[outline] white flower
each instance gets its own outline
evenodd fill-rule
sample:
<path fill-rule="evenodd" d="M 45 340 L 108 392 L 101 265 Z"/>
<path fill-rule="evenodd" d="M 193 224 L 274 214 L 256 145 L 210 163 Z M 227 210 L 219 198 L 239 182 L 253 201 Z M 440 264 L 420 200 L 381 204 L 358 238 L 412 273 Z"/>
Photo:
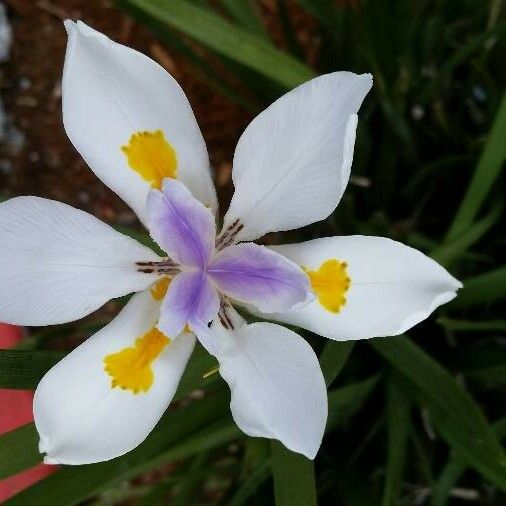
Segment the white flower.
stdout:
<path fill-rule="evenodd" d="M 359 236 L 322 238 L 303 243 L 267 248 L 247 243 L 269 232 L 294 229 L 326 218 L 336 208 L 350 177 L 358 110 L 372 83 L 371 76 L 340 72 L 321 76 L 287 93 L 254 119 L 240 139 L 234 157 L 233 179 L 235 192 L 220 235 L 215 237 L 216 200 L 205 144 L 188 101 L 176 81 L 151 59 L 116 43 L 81 23 L 66 22 L 69 38 L 63 78 L 63 118 L 67 135 L 98 177 L 130 205 L 168 256 L 162 257 L 83 212 L 57 202 L 34 197 L 17 197 L 0 205 L 0 321 L 36 326 L 74 321 L 94 311 L 111 298 L 137 292 L 111 323 L 81 345 L 46 374 L 37 389 L 33 408 L 46 463 L 82 464 L 107 460 L 126 453 L 144 440 L 170 403 L 195 343 L 195 336 L 219 360 L 220 372 L 232 389 L 231 412 L 238 425 L 246 434 L 278 439 L 288 448 L 313 459 L 322 441 L 327 415 L 326 388 L 317 358 L 309 345 L 293 331 L 272 323 L 246 323 L 231 305 L 240 304 L 257 314 L 303 327 L 331 339 L 344 340 L 399 334 L 427 317 L 436 307 L 452 299 L 461 285 L 440 266 L 419 252 L 389 239 Z"/>

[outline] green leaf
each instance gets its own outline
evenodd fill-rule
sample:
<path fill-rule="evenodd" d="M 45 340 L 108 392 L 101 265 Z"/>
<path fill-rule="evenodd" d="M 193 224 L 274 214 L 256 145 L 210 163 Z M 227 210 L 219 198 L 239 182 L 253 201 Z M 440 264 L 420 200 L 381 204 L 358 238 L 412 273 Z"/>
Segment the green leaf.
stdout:
<path fill-rule="evenodd" d="M 495 205 L 492 209 L 485 217 L 477 221 L 471 225 L 463 232 L 452 239 L 447 241 L 432 251 L 430 256 L 442 265 L 448 265 L 451 261 L 460 256 L 471 246 L 477 242 L 498 222 L 502 215 L 503 205 Z"/>
<path fill-rule="evenodd" d="M 386 406 L 387 416 L 388 439 L 387 454 L 387 464 L 385 480 L 385 484 L 382 502 L 383 506 L 387 506 L 398 504 L 406 465 L 406 450 L 409 432 L 411 423 L 410 418 L 410 399 L 406 392 L 406 387 L 402 378 L 395 374 L 391 374 L 388 379 L 387 384 Z"/>
<path fill-rule="evenodd" d="M 502 169 L 506 154 L 506 94 L 504 94 L 499 109 L 497 113 L 485 147 L 467 190 L 447 235 L 446 241 L 451 241 L 467 230 L 476 217 L 494 182 Z"/>
<path fill-rule="evenodd" d="M 346 341 L 340 342 L 328 340 L 320 356 L 320 363 L 327 387 L 330 386 L 337 377 L 346 363 L 350 355 L 354 345 L 354 341 Z"/>
<path fill-rule="evenodd" d="M 271 473 L 271 461 L 268 459 L 258 465 L 243 483 L 238 488 L 232 499 L 228 502 L 228 506 L 243 506 L 256 492 L 260 487 L 269 477 Z"/>
<path fill-rule="evenodd" d="M 304 64 L 278 49 L 261 37 L 244 30 L 234 25 L 212 12 L 181 0 L 118 0 L 119 5 L 136 7 L 163 23 L 188 35 L 204 45 L 222 55 L 240 63 L 254 70 L 289 89 L 290 89 L 315 76 L 314 72 Z"/>
<path fill-rule="evenodd" d="M 279 441 L 271 441 L 272 461 L 272 470 L 274 482 L 275 502 L 276 506 L 317 506 L 317 501 L 314 467 L 314 462 L 301 455 L 287 450 Z"/>
<path fill-rule="evenodd" d="M 505 470 L 506 460 L 501 445 L 480 409 L 469 394 L 462 389 L 450 374 L 420 348 L 405 337 L 375 339 L 370 342 L 371 346 L 409 381 L 417 387 L 434 417 L 434 423 L 445 439 L 465 455 L 471 465 L 495 483 L 501 483 L 500 477 Z"/>
<path fill-rule="evenodd" d="M 286 0 L 277 0 L 277 4 L 278 18 L 283 31 L 284 39 L 291 54 L 298 59 L 303 60 L 304 58 L 304 54 L 299 42 L 291 20 L 290 13 L 285 1 Z"/>
<path fill-rule="evenodd" d="M 0 480 L 33 466 L 42 461 L 41 455 L 38 450 L 38 437 L 34 423 L 29 423 L 5 434 L 0 437 Z M 1 409 L 8 409 L 8 407 L 2 406 Z"/>
<path fill-rule="evenodd" d="M 328 416 L 326 430 L 327 432 L 342 424 L 356 413 L 362 406 L 374 389 L 378 382 L 380 376 L 374 376 L 365 380 L 350 384 L 330 391 L 328 395 Z"/>
<path fill-rule="evenodd" d="M 432 492 L 433 496 L 431 504 L 433 506 L 445 506 L 447 503 L 448 497 L 451 490 L 457 483 L 466 470 L 467 466 L 466 461 L 459 454 L 454 452 L 443 469 L 438 480 L 434 484 Z M 503 419 L 493 424 L 494 431 L 499 439 L 502 440 L 506 438 L 506 418 Z"/>
<path fill-rule="evenodd" d="M 54 365 L 66 355 L 60 352 L 42 351 L 6 350 L 0 350 L 0 388 L 21 389 L 35 389 L 42 376 Z"/>
<path fill-rule="evenodd" d="M 472 369 L 465 372 L 465 376 L 471 381 L 480 385 L 486 389 L 498 389 L 503 390 L 506 386 L 506 364 L 498 365 L 480 368 Z"/>
<path fill-rule="evenodd" d="M 506 332 L 506 320 L 497 320 L 477 321 L 457 320 L 444 317 L 437 318 L 437 323 L 447 329 L 452 331 L 473 332 Z"/>
<path fill-rule="evenodd" d="M 219 0 L 220 3 L 230 16 L 241 26 L 251 32 L 267 40 L 268 36 L 265 27 L 262 23 L 259 13 L 257 11 L 258 6 L 250 0 Z"/>
<path fill-rule="evenodd" d="M 504 491 L 506 491 L 506 459 L 504 455 L 497 460 L 495 456 L 490 454 L 488 448 L 478 436 L 469 434 L 461 429 L 459 421 L 438 407 L 431 405 L 429 409 L 431 420 L 435 428 L 443 437 L 455 450 L 467 464 L 475 469 L 485 477 Z"/>
<path fill-rule="evenodd" d="M 209 427 L 228 411 L 228 394 L 212 395 L 201 401 L 196 402 L 165 415 L 151 434 L 139 447 L 122 457 L 110 461 L 92 465 L 64 467 L 54 474 L 10 499 L 5 504 L 11 506 L 23 506 L 30 504 L 41 506 L 69 506 L 77 504 L 119 482 L 131 478 L 160 464 L 187 457 L 206 449 L 202 447 L 202 441 L 206 442 L 209 449 L 212 444 L 222 444 L 237 436 L 237 432 L 231 431 L 232 422 L 226 422 L 218 427 L 218 437 L 210 438 Z M 198 432 L 203 430 L 207 431 L 204 436 Z"/>
<path fill-rule="evenodd" d="M 466 280 L 463 283 L 463 287 L 459 292 L 458 296 L 452 301 L 448 307 L 452 309 L 457 308 L 465 308 L 477 305 L 495 302 L 506 297 L 506 267 L 501 267 L 494 270 Z"/>

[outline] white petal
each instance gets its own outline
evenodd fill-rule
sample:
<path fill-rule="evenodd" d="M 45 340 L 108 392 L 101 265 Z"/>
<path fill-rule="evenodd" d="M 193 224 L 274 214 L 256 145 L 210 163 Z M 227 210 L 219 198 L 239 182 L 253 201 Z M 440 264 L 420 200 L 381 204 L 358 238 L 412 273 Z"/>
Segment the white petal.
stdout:
<path fill-rule="evenodd" d="M 78 319 L 94 311 L 110 299 L 145 289 L 156 279 L 151 275 L 138 272 L 135 265 L 136 261 L 151 261 L 159 259 L 152 251 L 134 240 L 117 232 L 91 215 L 62 203 L 36 197 L 18 197 L 0 204 L 0 321 L 21 325 L 46 325 L 66 322 Z"/>
<path fill-rule="evenodd" d="M 240 139 L 234 155 L 233 176 L 235 192 L 225 219 L 224 228 L 231 226 L 238 220 L 245 226 L 236 236 L 236 240 L 253 240 L 269 232 L 293 229 L 324 219 L 336 208 L 348 181 L 352 162 L 358 109 L 372 85 L 372 78 L 369 74 L 359 75 L 347 72 L 337 72 L 316 78 L 294 89 L 279 99 L 252 121 Z"/>
<path fill-rule="evenodd" d="M 45 463 L 80 465 L 108 460 L 124 454 L 139 445 L 152 430 L 164 412 L 176 391 L 180 379 L 194 346 L 195 340 L 191 334 L 183 334 L 166 346 L 151 366 L 154 376 L 153 384 L 148 391 L 135 394 L 131 391 L 111 387 L 111 378 L 104 370 L 104 357 L 134 345 L 135 340 L 153 328 L 158 318 L 159 303 L 153 299 L 148 291 L 135 295 L 112 322 L 73 351 L 46 374 L 37 387 L 34 400 L 35 423 L 40 436 L 40 451 L 46 454 Z"/>
<path fill-rule="evenodd" d="M 327 417 L 327 396 L 325 382 L 316 355 L 308 343 L 293 331 L 272 323 L 256 323 L 247 325 L 237 313 L 230 311 L 229 315 L 234 325 L 234 330 L 226 330 L 217 319 L 203 340 L 205 347 L 218 358 L 220 366 L 220 373 L 231 387 L 231 409 L 234 420 L 242 431 L 251 436 L 265 437 L 279 440 L 289 449 L 313 459 L 321 444 Z"/>
<path fill-rule="evenodd" d="M 215 210 L 217 204 L 215 192 L 210 173 L 208 156 L 205 143 L 187 98 L 177 82 L 159 65 L 141 53 L 116 43 L 81 22 L 76 23 L 66 20 L 65 25 L 69 35 L 62 86 L 64 127 L 71 141 L 98 177 L 132 207 L 141 220 L 145 223 L 145 199 L 151 185 L 131 169 L 121 148 L 129 143 L 131 136 L 138 132 L 161 130 L 176 153 L 178 178 L 190 189 L 195 197 Z"/>
<path fill-rule="evenodd" d="M 337 314 L 322 306 L 318 299 L 303 308 L 282 314 L 268 315 L 269 319 L 275 319 L 305 328 L 323 336 L 338 340 L 360 339 L 401 334 L 426 318 L 439 306 L 453 299 L 462 285 L 437 263 L 417 250 L 387 238 L 360 236 L 347 236 L 317 239 L 303 243 L 272 247 L 278 252 L 310 271 L 317 271 L 326 261 L 334 259 L 347 263 L 346 269 L 351 282 L 345 294 L 346 301 Z"/>

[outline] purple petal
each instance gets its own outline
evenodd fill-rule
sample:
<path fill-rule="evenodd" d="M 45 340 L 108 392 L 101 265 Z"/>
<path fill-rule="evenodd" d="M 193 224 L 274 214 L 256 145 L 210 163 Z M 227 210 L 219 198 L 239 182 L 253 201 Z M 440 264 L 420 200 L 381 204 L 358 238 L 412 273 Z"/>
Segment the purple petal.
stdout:
<path fill-rule="evenodd" d="M 251 243 L 243 243 L 226 248 L 215 257 L 208 266 L 207 271 L 217 285 L 219 290 L 232 298 L 242 302 L 252 304 L 264 312 L 284 312 L 309 299 L 310 295 L 310 285 L 308 277 L 301 268 L 281 255 L 261 246 Z"/>
<path fill-rule="evenodd" d="M 209 259 L 214 249 L 215 233 L 215 224 L 212 212 L 192 196 L 188 189 L 179 181 L 167 178 L 163 182 L 162 191 L 152 189 L 149 193 L 146 202 L 148 220 L 151 236 L 166 253 L 179 263 L 190 266 L 204 267 Z"/>
<path fill-rule="evenodd" d="M 188 324 L 192 329 L 207 325 L 216 316 L 220 304 L 219 297 L 208 277 L 203 271 L 195 271 L 191 272 L 184 272 L 176 276 L 171 283 L 160 310 L 160 319 L 157 326 L 166 336 L 176 337 L 184 328 Z"/>

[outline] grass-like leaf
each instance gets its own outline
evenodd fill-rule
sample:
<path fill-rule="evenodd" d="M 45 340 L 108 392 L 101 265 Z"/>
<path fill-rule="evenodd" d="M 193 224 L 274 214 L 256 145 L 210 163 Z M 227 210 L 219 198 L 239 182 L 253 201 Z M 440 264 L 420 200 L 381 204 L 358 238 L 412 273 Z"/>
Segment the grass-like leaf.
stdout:
<path fill-rule="evenodd" d="M 386 387 L 387 388 L 386 397 L 387 401 L 386 408 L 388 434 L 387 457 L 387 463 L 382 506 L 390 506 L 399 503 L 399 497 L 405 469 L 406 450 L 408 438 L 410 430 L 410 410 L 411 400 L 405 390 L 406 386 L 404 381 L 395 373 L 389 376 Z"/>
<path fill-rule="evenodd" d="M 328 340 L 319 358 L 321 367 L 327 386 L 328 388 L 339 374 L 346 363 L 350 355 L 354 345 L 353 341 L 340 342 Z"/>
<path fill-rule="evenodd" d="M 41 456 L 38 450 L 38 436 L 34 424 L 30 423 L 22 426 L 1 436 L 0 437 L 0 480 L 1 480 L 35 465 L 41 461 Z M 8 409 L 8 407 L 2 406 L 1 409 Z"/>
<path fill-rule="evenodd" d="M 435 425 L 449 443 L 465 455 L 471 465 L 489 479 L 497 484 L 506 485 L 506 458 L 502 448 L 492 428 L 488 423 L 482 412 L 469 394 L 460 387 L 450 374 L 420 348 L 402 335 L 396 338 L 378 339 L 370 341 L 371 346 L 421 392 L 423 399 L 428 405 L 434 417 Z"/>
<path fill-rule="evenodd" d="M 449 330 L 459 332 L 506 332 L 506 320 L 471 321 L 454 319 L 443 317 L 441 317 L 436 320 L 440 325 Z"/>
<path fill-rule="evenodd" d="M 272 470 L 274 481 L 274 489 L 276 506 L 317 506 L 317 497 L 315 481 L 314 463 L 302 455 L 294 453 L 286 449 L 282 444 L 277 441 L 271 441 L 272 461 Z"/>
<path fill-rule="evenodd" d="M 499 174 L 503 166 L 506 155 L 506 93 L 503 97 L 483 152 L 469 185 L 467 191 L 457 212 L 447 235 L 447 241 L 453 240 L 466 231 L 477 215 L 492 186 Z"/>
<path fill-rule="evenodd" d="M 0 350 L 0 388 L 19 389 L 34 389 L 44 374 L 66 354 L 60 352 L 44 351 L 4 350 Z"/>

